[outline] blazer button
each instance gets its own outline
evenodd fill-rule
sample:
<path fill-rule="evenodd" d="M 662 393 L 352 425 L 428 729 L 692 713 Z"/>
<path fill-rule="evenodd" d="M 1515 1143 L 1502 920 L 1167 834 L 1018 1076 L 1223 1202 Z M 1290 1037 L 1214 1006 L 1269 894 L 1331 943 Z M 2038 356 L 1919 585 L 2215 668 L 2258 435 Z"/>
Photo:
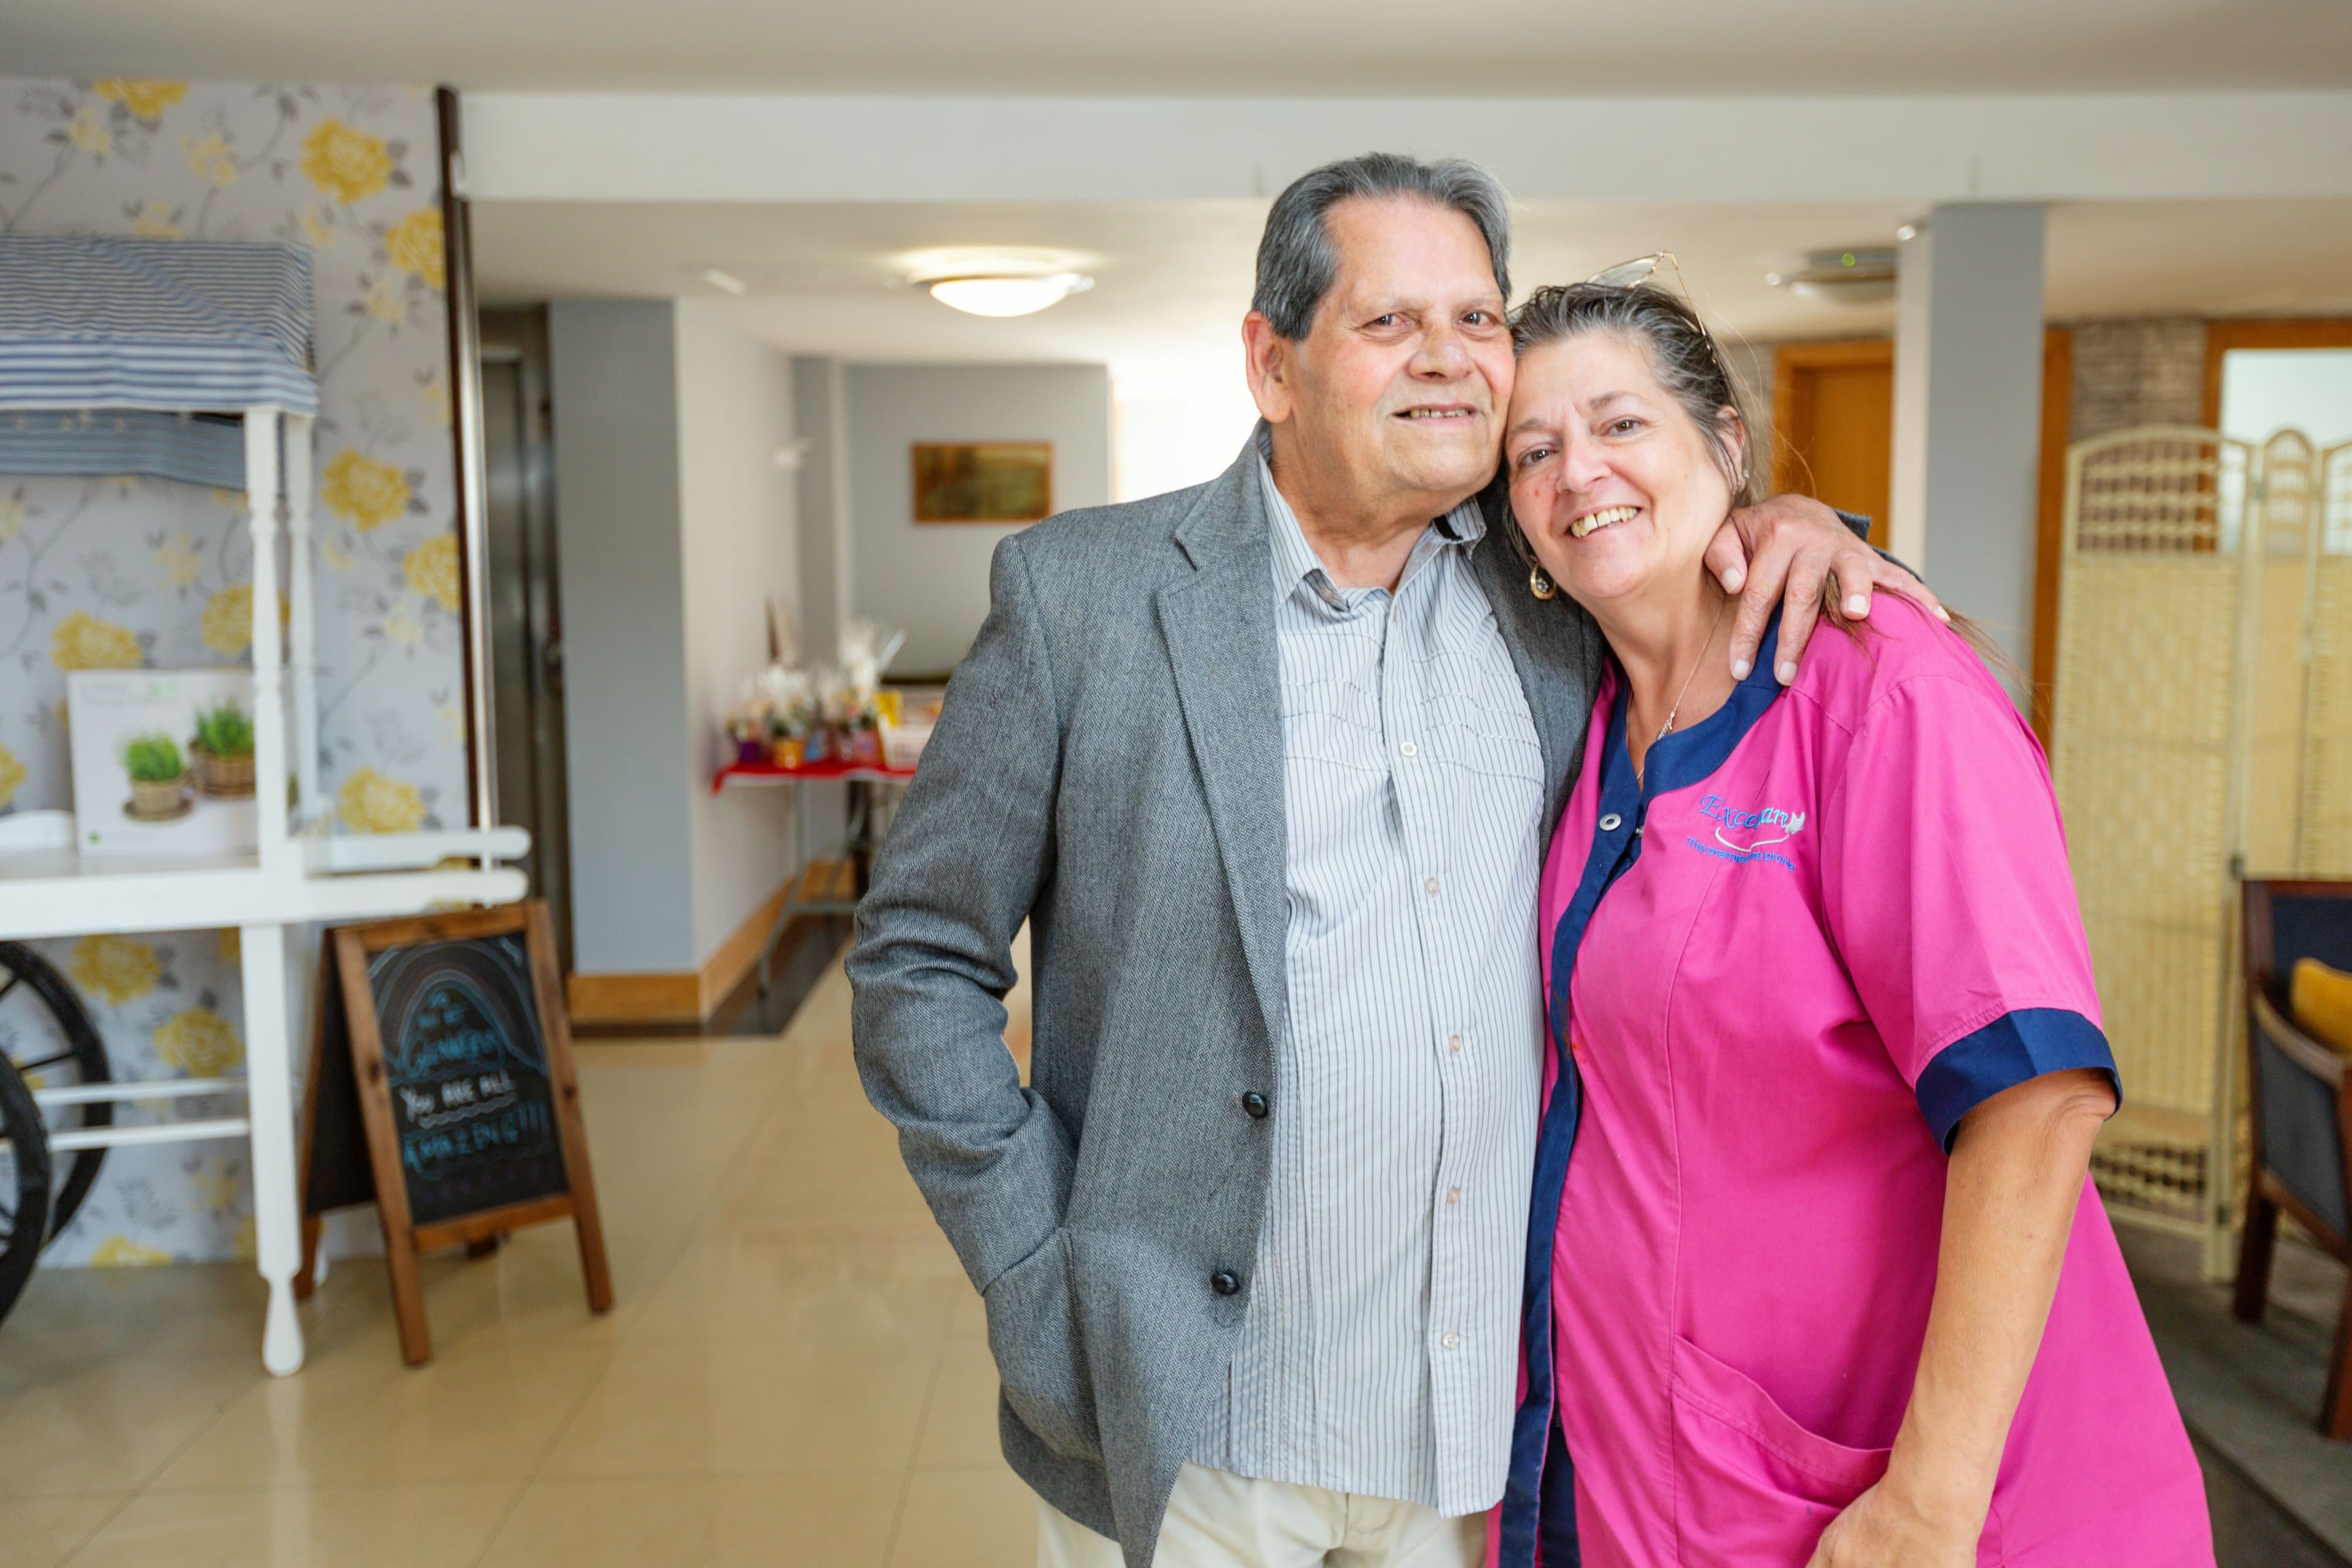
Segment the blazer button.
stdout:
<path fill-rule="evenodd" d="M 1228 1271 L 1219 1271 L 1212 1276 L 1210 1282 L 1213 1290 L 1219 1295 L 1230 1297 L 1236 1294 L 1241 1288 L 1241 1282 L 1235 1275 Z"/>
<path fill-rule="evenodd" d="M 1268 1113 L 1268 1103 L 1265 1096 L 1257 1091 L 1252 1090 L 1244 1093 L 1241 1097 L 1241 1104 L 1246 1114 L 1253 1119 L 1264 1119 Z"/>

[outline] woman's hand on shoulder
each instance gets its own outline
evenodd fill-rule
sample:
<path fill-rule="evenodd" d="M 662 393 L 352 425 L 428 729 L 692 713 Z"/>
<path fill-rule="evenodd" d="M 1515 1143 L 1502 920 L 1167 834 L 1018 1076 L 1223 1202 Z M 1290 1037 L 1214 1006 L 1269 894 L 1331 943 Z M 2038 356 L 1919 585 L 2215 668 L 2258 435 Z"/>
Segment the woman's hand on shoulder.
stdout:
<path fill-rule="evenodd" d="M 1984 1520 L 1983 1510 L 1930 1506 L 1905 1489 L 1898 1479 L 1891 1475 L 1859 1497 L 1826 1529 L 1806 1568 L 1975 1568 Z"/>

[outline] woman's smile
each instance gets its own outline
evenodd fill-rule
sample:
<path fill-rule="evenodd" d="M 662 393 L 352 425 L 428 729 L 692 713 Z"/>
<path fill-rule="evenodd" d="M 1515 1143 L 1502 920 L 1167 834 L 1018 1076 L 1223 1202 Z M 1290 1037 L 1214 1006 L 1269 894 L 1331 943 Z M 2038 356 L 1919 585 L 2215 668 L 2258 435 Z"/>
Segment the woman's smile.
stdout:
<path fill-rule="evenodd" d="M 1633 505 L 1612 505 L 1592 510 L 1573 518 L 1568 526 L 1570 537 L 1583 539 L 1596 531 L 1631 521 L 1639 515 L 1643 509 Z"/>

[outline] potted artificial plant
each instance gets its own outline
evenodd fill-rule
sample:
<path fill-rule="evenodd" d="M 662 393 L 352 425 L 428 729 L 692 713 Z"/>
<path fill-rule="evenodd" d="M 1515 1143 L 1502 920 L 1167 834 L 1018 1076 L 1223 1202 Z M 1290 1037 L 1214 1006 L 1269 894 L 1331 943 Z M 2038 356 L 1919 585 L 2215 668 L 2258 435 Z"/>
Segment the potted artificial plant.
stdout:
<path fill-rule="evenodd" d="M 197 714 L 195 732 L 190 744 L 203 794 L 213 798 L 247 798 L 256 794 L 254 725 L 249 715 L 232 700 L 226 700 Z"/>
<path fill-rule="evenodd" d="M 183 816 L 190 808 L 186 795 L 187 767 L 179 747 L 170 735 L 158 731 L 134 735 L 123 743 L 122 761 L 131 784 L 131 797 L 125 813 L 137 820 L 165 821 Z"/>

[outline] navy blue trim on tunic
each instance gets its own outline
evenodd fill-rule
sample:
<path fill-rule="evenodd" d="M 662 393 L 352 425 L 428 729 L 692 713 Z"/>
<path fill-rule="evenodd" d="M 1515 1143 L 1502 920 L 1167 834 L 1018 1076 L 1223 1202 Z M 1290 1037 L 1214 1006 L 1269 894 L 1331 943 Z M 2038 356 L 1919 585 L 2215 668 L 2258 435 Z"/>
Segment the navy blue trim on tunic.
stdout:
<path fill-rule="evenodd" d="M 2109 1045 L 2102 1030 L 2081 1013 L 2063 1008 L 2027 1008 L 2011 1011 L 1946 1047 L 1927 1065 L 1915 1086 L 1917 1101 L 1940 1146 L 1949 1154 L 1959 1123 L 1966 1114 L 1999 1092 L 2048 1073 L 2076 1068 L 2103 1071 L 2121 1103 L 2120 1080 Z"/>
<path fill-rule="evenodd" d="M 1555 1408 L 1552 1268 L 1558 1221 L 1581 1104 L 1581 1086 L 1569 1036 L 1570 982 L 1578 951 L 1601 899 L 1638 859 L 1647 806 L 1659 795 L 1697 784 L 1718 769 L 1782 691 L 1774 676 L 1780 618 L 1777 610 L 1761 641 L 1751 673 L 1713 715 L 1653 742 L 1637 781 L 1626 743 L 1629 690 L 1621 670 L 1600 763 L 1599 800 L 1594 838 L 1579 884 L 1553 934 L 1548 1019 L 1559 1068 L 1555 1087 L 1538 1130 L 1521 1325 L 1528 1392 L 1515 1416 L 1510 1470 L 1499 1521 L 1499 1568 L 1577 1568 L 1580 1560 L 1573 1513 L 1572 1468 Z"/>

